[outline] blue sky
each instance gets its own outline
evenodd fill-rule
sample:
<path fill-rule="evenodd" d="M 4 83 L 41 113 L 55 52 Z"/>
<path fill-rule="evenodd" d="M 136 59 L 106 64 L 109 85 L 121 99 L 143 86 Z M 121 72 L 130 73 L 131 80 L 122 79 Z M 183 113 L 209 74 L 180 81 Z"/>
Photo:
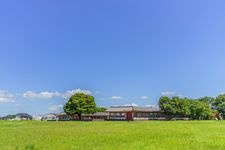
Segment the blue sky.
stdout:
<path fill-rule="evenodd" d="M 195 98 L 203 96 L 215 96 L 225 91 L 225 19 L 224 1 L 194 0 L 187 1 L 173 0 L 169 1 L 163 0 L 153 1 L 145 0 L 141 1 L 123 0 L 106 1 L 102 0 L 90 1 L 75 1 L 69 0 L 65 1 L 53 0 L 25 1 L 27 0 L 17 1 L 0 1 L 0 116 L 20 112 L 27 112 L 31 114 L 43 114 L 49 112 L 58 112 L 62 110 L 62 106 L 71 93 L 82 91 L 94 95 L 98 106 L 124 105 L 129 104 L 142 106 L 151 105 L 156 105 L 161 95 L 180 95 Z"/>

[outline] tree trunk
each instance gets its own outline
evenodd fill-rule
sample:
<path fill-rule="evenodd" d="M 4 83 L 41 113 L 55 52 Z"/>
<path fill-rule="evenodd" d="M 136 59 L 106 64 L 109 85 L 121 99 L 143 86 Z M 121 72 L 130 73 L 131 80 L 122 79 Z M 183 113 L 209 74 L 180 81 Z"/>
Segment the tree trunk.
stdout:
<path fill-rule="evenodd" d="M 171 120 L 176 116 L 174 115 L 167 115 L 166 118 L 167 120 Z"/>
<path fill-rule="evenodd" d="M 80 121 L 81 119 L 81 114 L 78 114 L 78 117 Z"/>

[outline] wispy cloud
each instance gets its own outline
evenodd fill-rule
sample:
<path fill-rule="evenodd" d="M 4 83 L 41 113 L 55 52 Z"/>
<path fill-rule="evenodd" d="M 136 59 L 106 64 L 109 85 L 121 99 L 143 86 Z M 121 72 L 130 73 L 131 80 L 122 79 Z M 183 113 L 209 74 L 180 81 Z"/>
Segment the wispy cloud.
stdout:
<path fill-rule="evenodd" d="M 149 97 L 147 96 L 141 96 L 140 99 L 145 100 L 149 99 Z"/>
<path fill-rule="evenodd" d="M 23 108 L 25 106 L 21 104 L 16 104 L 14 105 L 18 108 Z"/>
<path fill-rule="evenodd" d="M 82 90 L 78 88 L 78 89 L 71 90 L 67 90 L 67 91 L 62 93 L 58 92 L 51 92 L 47 91 L 39 92 L 32 91 L 28 91 L 24 93 L 23 92 L 23 97 L 27 99 L 51 99 L 55 97 L 60 97 L 66 99 L 67 99 L 71 96 L 76 93 L 81 93 L 90 94 L 88 95 L 92 94 L 92 92 L 88 90 Z"/>
<path fill-rule="evenodd" d="M 96 94 L 100 94 L 102 92 L 98 91 L 93 92 Z"/>
<path fill-rule="evenodd" d="M 111 99 L 115 100 L 119 100 L 124 98 L 120 96 L 119 96 L 112 96 Z"/>
<path fill-rule="evenodd" d="M 172 96 L 185 97 L 181 94 L 179 94 L 173 91 L 164 91 L 166 92 L 162 92 L 161 95 L 163 96 L 174 97 Z"/>
<path fill-rule="evenodd" d="M 14 95 L 10 93 L 6 92 L 8 91 L 0 90 L 0 103 L 10 103 L 15 102 L 14 97 Z"/>
<path fill-rule="evenodd" d="M 48 109 L 53 112 L 56 112 L 64 110 L 63 109 L 63 105 L 53 105 L 48 108 Z"/>
<path fill-rule="evenodd" d="M 126 104 L 123 106 L 132 106 L 137 107 L 139 105 L 135 103 L 130 103 L 132 104 Z"/>
<path fill-rule="evenodd" d="M 219 92 L 218 95 L 222 95 L 225 94 L 225 92 Z"/>
<path fill-rule="evenodd" d="M 156 105 L 145 105 L 145 107 L 149 107 L 154 108 L 159 106 Z"/>
<path fill-rule="evenodd" d="M 98 98 L 96 99 L 98 100 L 102 100 L 100 101 L 105 100 L 107 99 L 103 97 L 102 97 Z"/>
<path fill-rule="evenodd" d="M 78 89 L 70 90 L 66 91 L 66 92 L 61 94 L 62 97 L 66 99 L 67 99 L 71 96 L 76 93 L 82 93 L 90 95 L 92 94 L 92 92 L 88 90 L 83 90 L 79 88 Z"/>
<path fill-rule="evenodd" d="M 163 96 L 174 96 L 175 94 L 175 92 L 173 91 L 165 91 L 160 94 Z"/>
<path fill-rule="evenodd" d="M 28 91 L 24 93 L 23 96 L 24 98 L 31 99 L 52 99 L 54 97 L 62 95 L 58 92 L 47 92 L 49 91 L 41 92 L 37 93 L 37 92 L 32 91 Z"/>

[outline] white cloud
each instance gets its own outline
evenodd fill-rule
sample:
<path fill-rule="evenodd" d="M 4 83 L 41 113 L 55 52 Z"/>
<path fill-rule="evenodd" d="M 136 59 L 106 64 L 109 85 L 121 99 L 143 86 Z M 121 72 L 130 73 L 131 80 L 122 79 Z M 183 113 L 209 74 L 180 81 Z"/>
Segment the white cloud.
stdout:
<path fill-rule="evenodd" d="M 124 98 L 120 96 L 119 96 L 112 96 L 111 99 L 115 100 L 119 100 Z"/>
<path fill-rule="evenodd" d="M 15 102 L 14 97 L 14 95 L 10 93 L 9 93 L 6 91 L 0 90 L 0 103 L 10 103 Z"/>
<path fill-rule="evenodd" d="M 63 105 L 53 105 L 48 108 L 50 111 L 58 112 L 56 111 L 62 111 Z"/>
<path fill-rule="evenodd" d="M 177 94 L 176 92 L 172 91 L 166 91 L 161 93 L 163 95 L 161 96 L 166 96 L 170 97 L 177 96 L 182 98 L 186 97 L 181 94 Z"/>
<path fill-rule="evenodd" d="M 149 107 L 154 108 L 159 106 L 156 105 L 145 105 L 145 107 Z"/>
<path fill-rule="evenodd" d="M 132 104 L 126 104 L 123 106 L 131 106 L 138 107 L 138 104 L 134 103 L 130 103 Z"/>
<path fill-rule="evenodd" d="M 145 100 L 149 99 L 149 97 L 147 96 L 141 96 L 140 99 Z"/>
<path fill-rule="evenodd" d="M 174 96 L 175 94 L 175 92 L 173 91 L 164 91 L 166 92 L 162 92 L 161 95 L 166 96 Z"/>
<path fill-rule="evenodd" d="M 69 90 L 62 94 L 60 95 L 64 98 L 67 99 L 71 96 L 76 93 L 82 93 L 90 95 L 92 94 L 92 92 L 88 90 L 83 90 L 79 88 L 78 89 L 70 90 Z"/>
<path fill-rule="evenodd" d="M 218 95 L 222 95 L 225 94 L 225 92 L 219 92 Z"/>
<path fill-rule="evenodd" d="M 23 96 L 24 98 L 31 99 L 52 99 L 54 97 L 62 95 L 58 92 L 46 92 L 48 91 L 43 92 L 39 92 L 39 93 L 31 91 L 28 91 L 24 93 Z"/>
<path fill-rule="evenodd" d="M 41 92 L 28 91 L 24 93 L 23 92 L 23 97 L 29 99 L 51 99 L 55 97 L 59 97 L 67 99 L 71 96 L 76 93 L 84 93 L 90 95 L 92 94 L 92 92 L 88 90 L 82 90 L 78 88 L 78 89 L 71 90 L 67 90 L 67 91 L 63 93 L 55 92 L 51 92 L 47 91 Z"/>
<path fill-rule="evenodd" d="M 100 94 L 102 92 L 98 91 L 95 91 L 95 94 Z"/>
<path fill-rule="evenodd" d="M 23 108 L 25 106 L 21 104 L 16 104 L 14 105 L 18 108 Z"/>
<path fill-rule="evenodd" d="M 181 98 L 183 98 L 186 97 L 181 94 L 176 95 Z"/>

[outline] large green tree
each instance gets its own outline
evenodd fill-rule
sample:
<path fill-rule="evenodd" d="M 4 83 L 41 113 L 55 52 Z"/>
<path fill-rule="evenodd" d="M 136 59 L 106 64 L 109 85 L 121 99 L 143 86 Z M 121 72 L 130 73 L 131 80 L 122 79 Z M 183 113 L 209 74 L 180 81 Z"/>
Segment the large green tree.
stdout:
<path fill-rule="evenodd" d="M 164 114 L 165 114 L 167 119 L 171 119 L 175 116 L 176 112 L 172 105 L 171 104 L 171 100 L 170 98 L 166 96 L 162 96 L 161 98 L 160 96 L 159 102 L 159 106 Z"/>
<path fill-rule="evenodd" d="M 218 95 L 215 99 L 213 104 L 212 102 L 212 106 L 214 110 L 215 108 L 219 113 L 220 114 L 224 117 L 222 118 L 225 118 L 225 94 L 222 94 Z"/>
<path fill-rule="evenodd" d="M 159 106 L 163 112 L 169 120 L 175 117 L 188 117 L 191 119 L 210 119 L 212 114 L 212 112 L 209 104 L 207 103 L 203 100 L 195 100 L 187 98 L 181 98 L 176 96 L 172 97 L 162 96 L 159 101 Z"/>
<path fill-rule="evenodd" d="M 190 113 L 189 100 L 186 98 L 181 98 L 177 96 L 171 97 L 164 96 L 160 98 L 159 102 L 159 106 L 166 116 L 169 120 L 175 117 L 186 117 L 190 115 Z"/>
<path fill-rule="evenodd" d="M 190 103 L 190 118 L 193 119 L 202 120 L 211 119 L 212 115 L 212 111 L 209 105 L 203 101 L 193 100 L 191 100 Z"/>
<path fill-rule="evenodd" d="M 107 109 L 103 107 L 96 107 L 96 112 L 105 112 Z"/>
<path fill-rule="evenodd" d="M 206 97 L 197 98 L 199 99 L 196 100 L 203 102 L 204 102 L 209 105 L 211 106 L 213 102 L 214 104 L 215 100 L 213 97 L 204 96 Z"/>
<path fill-rule="evenodd" d="M 73 95 L 69 98 L 69 99 L 67 103 L 64 106 L 64 110 L 66 114 L 71 115 L 77 114 L 79 118 L 80 119 L 81 119 L 81 115 L 84 114 L 92 114 L 96 112 L 96 104 L 93 96 L 87 94 L 81 93 L 77 93 Z"/>

